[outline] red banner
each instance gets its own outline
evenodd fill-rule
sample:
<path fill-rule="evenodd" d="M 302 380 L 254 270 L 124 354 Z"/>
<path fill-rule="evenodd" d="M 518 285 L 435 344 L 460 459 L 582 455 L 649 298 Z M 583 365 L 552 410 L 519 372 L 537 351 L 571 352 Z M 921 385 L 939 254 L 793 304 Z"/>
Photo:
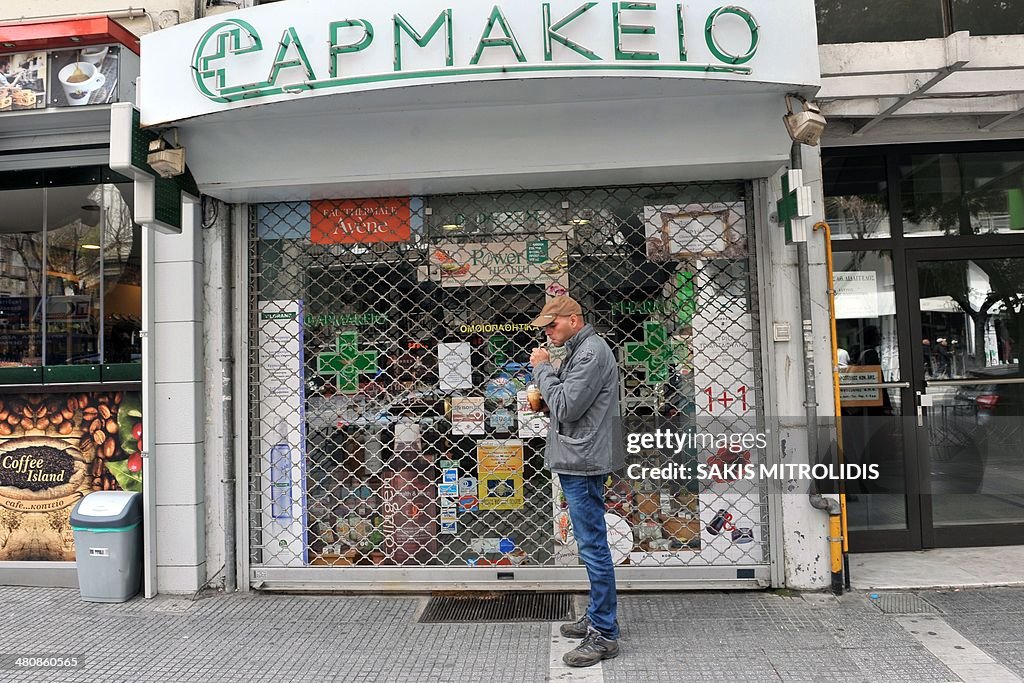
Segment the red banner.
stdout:
<path fill-rule="evenodd" d="M 411 211 L 409 198 L 395 198 L 343 200 L 315 200 L 311 202 L 311 241 L 318 244 L 360 244 L 384 242 L 402 242 L 410 240 L 410 227 Z"/>

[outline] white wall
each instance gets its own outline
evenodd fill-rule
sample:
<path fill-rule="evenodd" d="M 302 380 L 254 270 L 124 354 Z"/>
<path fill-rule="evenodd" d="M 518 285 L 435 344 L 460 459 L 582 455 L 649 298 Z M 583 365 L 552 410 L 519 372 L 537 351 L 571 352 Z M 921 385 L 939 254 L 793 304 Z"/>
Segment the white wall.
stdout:
<path fill-rule="evenodd" d="M 203 230 L 203 254 L 204 260 L 202 288 L 205 333 L 203 341 L 204 353 L 205 401 L 206 408 L 204 425 L 206 492 L 206 512 L 205 531 L 207 560 L 206 579 L 214 587 L 223 587 L 225 554 L 224 537 L 224 448 L 223 411 L 225 406 L 222 396 L 222 358 L 233 350 L 225 350 L 222 328 L 223 316 L 231 314 L 223 307 L 223 289 L 228 284 L 223 268 L 223 239 L 225 230 L 230 229 L 230 206 L 209 199 L 209 213 L 205 218 L 211 225 Z"/>
<path fill-rule="evenodd" d="M 151 457 L 155 459 L 157 591 L 161 593 L 193 593 L 206 582 L 207 563 L 205 534 L 207 497 L 204 458 L 205 383 L 203 370 L 204 348 L 202 272 L 204 259 L 198 204 L 184 213 L 181 235 L 155 234 L 155 259 L 153 281 L 144 284 L 154 288 L 153 343 L 154 388 L 152 405 L 153 443 Z"/>

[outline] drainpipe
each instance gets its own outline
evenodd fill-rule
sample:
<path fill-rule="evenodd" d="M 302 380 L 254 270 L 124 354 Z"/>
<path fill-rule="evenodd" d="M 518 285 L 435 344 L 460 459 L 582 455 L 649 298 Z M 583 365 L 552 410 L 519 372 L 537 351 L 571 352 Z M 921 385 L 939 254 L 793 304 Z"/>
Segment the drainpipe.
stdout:
<path fill-rule="evenodd" d="M 233 226 L 232 205 L 225 205 L 227 212 L 223 225 L 221 245 L 222 255 L 221 357 L 221 401 L 223 465 L 222 475 L 225 567 L 224 584 L 225 594 L 236 591 L 236 527 L 235 510 L 236 504 L 235 475 L 233 377 L 234 370 L 233 305 L 234 266 L 233 251 Z"/>
<path fill-rule="evenodd" d="M 821 221 L 814 225 L 813 232 L 824 231 L 824 244 L 826 251 L 826 276 L 829 301 L 834 408 L 838 462 L 841 466 L 845 461 L 841 407 L 840 382 L 836 325 L 834 270 L 831 229 L 827 222 Z M 839 502 L 841 510 L 841 522 L 844 586 L 848 590 L 852 587 L 850 583 L 848 517 L 845 478 L 841 478 L 839 486 Z"/>
<path fill-rule="evenodd" d="M 798 280 L 800 304 L 802 349 L 804 358 L 803 373 L 805 396 L 804 404 L 807 429 L 808 457 L 813 464 L 818 452 L 818 437 L 816 391 L 812 323 L 808 249 L 806 239 L 797 243 L 798 265 Z M 838 595 L 843 593 L 842 566 L 842 545 L 841 508 L 839 502 L 813 490 L 809 495 L 809 503 L 816 509 L 825 510 L 829 515 L 829 533 L 831 584 L 832 592 Z M 802 169 L 801 144 L 794 142 L 791 148 L 791 168 L 795 170 Z"/>

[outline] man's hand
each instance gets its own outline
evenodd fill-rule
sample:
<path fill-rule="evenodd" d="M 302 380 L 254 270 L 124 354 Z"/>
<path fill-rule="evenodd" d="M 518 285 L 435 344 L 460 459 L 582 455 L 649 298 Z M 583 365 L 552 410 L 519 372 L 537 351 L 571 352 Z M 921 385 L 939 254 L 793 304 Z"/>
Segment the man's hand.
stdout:
<path fill-rule="evenodd" d="M 535 367 L 539 364 L 545 362 L 550 362 L 550 355 L 548 351 L 541 347 L 537 347 L 531 352 L 530 359 L 530 364 Z"/>

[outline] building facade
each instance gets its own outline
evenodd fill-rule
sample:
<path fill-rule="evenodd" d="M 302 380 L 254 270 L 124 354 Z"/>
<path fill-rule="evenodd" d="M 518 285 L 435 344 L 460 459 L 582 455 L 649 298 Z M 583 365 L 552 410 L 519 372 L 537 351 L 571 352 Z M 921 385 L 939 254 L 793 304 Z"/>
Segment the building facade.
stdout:
<path fill-rule="evenodd" d="M 851 393 L 842 413 L 865 424 L 849 433 L 849 454 L 872 459 L 885 471 L 878 488 L 849 502 L 852 548 L 896 550 L 1021 543 L 1020 488 L 1015 485 L 1021 439 L 1021 402 L 1019 293 L 1023 280 L 1024 121 L 1020 86 L 1024 75 L 1024 9 L 1010 4 L 953 1 L 902 3 L 900 9 L 875 2 L 861 20 L 848 22 L 849 2 L 818 2 L 822 87 L 818 97 L 830 124 L 822 144 L 825 205 L 835 242 L 839 302 L 836 314 L 837 344 L 848 352 L 851 375 L 867 357 L 883 387 L 870 406 Z"/>
<path fill-rule="evenodd" d="M 835 415 L 825 240 L 809 226 L 828 217 L 836 252 L 836 337 L 842 389 L 844 459 L 878 466 L 884 476 L 848 496 L 853 549 L 900 548 L 1013 540 L 1013 520 L 979 541 L 976 518 L 941 524 L 940 484 L 977 480 L 967 507 L 993 520 L 993 500 L 1016 494 L 985 489 L 986 467 L 1007 444 L 978 431 L 988 408 L 1011 404 L 1016 361 L 1013 255 L 1020 189 L 1012 85 L 1016 35 L 964 35 L 948 13 L 938 35 L 907 35 L 874 51 L 849 43 L 840 3 L 750 10 L 701 2 L 498 5 L 404 3 L 341 12 L 331 3 L 287 0 L 256 7 L 171 7 L 119 19 L 143 36 L 137 96 L 92 102 L 74 113 L 93 117 L 98 172 L 132 191 L 99 190 L 97 205 L 117 204 L 137 243 L 136 374 L 128 384 L 107 387 L 103 373 L 119 350 L 100 323 L 116 305 L 112 292 L 79 306 L 89 325 L 57 317 L 39 300 L 72 297 L 111 268 L 75 265 L 72 285 L 51 282 L 57 255 L 32 261 L 12 246 L 3 280 L 18 324 L 47 351 L 14 349 L 9 360 L 19 373 L 41 372 L 32 388 L 11 385 L 0 398 L 32 413 L 9 437 L 50 438 L 39 409 L 58 397 L 45 383 L 52 354 L 99 364 L 99 376 L 66 379 L 62 406 L 81 435 L 71 455 L 104 487 L 132 485 L 146 491 L 146 592 L 192 592 L 207 584 L 256 589 L 319 587 L 389 589 L 578 587 L 585 584 L 556 480 L 542 466 L 544 419 L 525 405 L 529 351 L 538 339 L 526 324 L 548 297 L 577 297 L 620 361 L 624 433 L 696 432 L 721 438 L 659 450 L 637 446 L 629 462 L 640 467 L 720 467 L 711 478 L 613 476 L 607 498 L 609 533 L 623 588 L 822 586 L 828 584 L 828 515 L 810 504 L 808 482 L 795 476 L 738 480 L 725 466 L 824 463 L 836 427 L 807 430 L 808 421 Z M 795 96 L 817 96 L 830 120 L 823 148 L 794 148 L 782 120 Z M 185 153 L 186 172 L 164 180 L 138 151 L 155 137 Z M 17 178 L 87 166 L 78 156 L 6 157 Z M 931 442 L 944 415 L 959 417 L 941 429 L 980 445 L 966 465 Z M 57 191 L 43 174 L 38 243 L 53 252 Z M 74 567 L 66 555 L 30 565 L 64 582 Z M 112 413 L 110 458 L 90 429 L 102 411 Z M 0 581 L 25 581 L 26 558 L 0 563 Z M 916 391 L 949 410 L 922 410 L 917 431 Z M 50 132 L 48 147 L 76 139 L 71 127 Z M 21 114 L 25 131 L 53 127 Z M 85 250 L 89 219 L 73 220 Z M 112 235 L 101 252 L 124 260 Z M 786 235 L 807 230 L 806 252 Z"/>

